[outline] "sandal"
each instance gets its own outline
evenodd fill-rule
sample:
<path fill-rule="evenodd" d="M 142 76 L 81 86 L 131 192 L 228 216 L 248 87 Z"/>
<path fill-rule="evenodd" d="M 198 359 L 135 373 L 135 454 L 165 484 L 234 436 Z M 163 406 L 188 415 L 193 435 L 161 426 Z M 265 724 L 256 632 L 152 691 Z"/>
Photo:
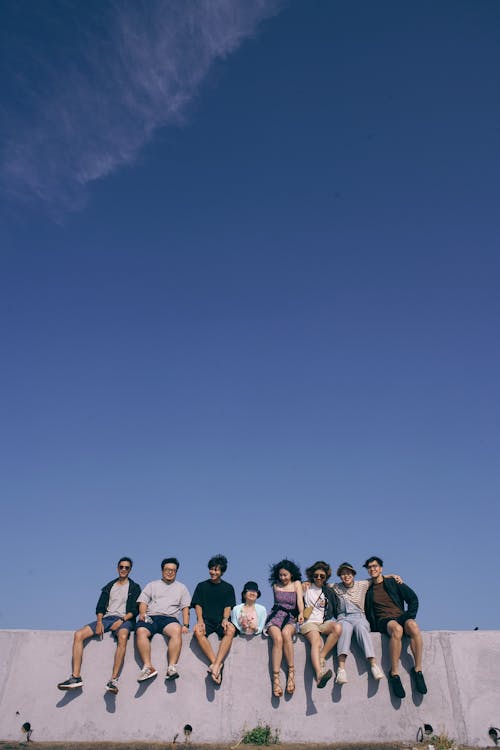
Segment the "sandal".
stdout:
<path fill-rule="evenodd" d="M 295 690 L 295 666 L 289 666 L 288 673 L 286 688 L 286 693 L 293 694 Z"/>
<path fill-rule="evenodd" d="M 277 672 L 273 672 L 273 695 L 276 697 L 280 697 L 283 695 L 283 691 L 280 682 L 280 675 L 279 671 Z"/>

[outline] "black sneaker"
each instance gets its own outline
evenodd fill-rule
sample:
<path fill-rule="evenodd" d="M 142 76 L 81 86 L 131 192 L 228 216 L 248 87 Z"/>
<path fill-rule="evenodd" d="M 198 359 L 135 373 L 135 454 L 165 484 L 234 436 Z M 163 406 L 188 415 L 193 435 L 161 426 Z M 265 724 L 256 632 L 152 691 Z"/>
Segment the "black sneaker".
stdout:
<path fill-rule="evenodd" d="M 106 691 L 116 694 L 119 692 L 118 684 L 118 680 L 116 679 L 110 679 L 107 684 L 106 687 Z"/>
<path fill-rule="evenodd" d="M 427 694 L 427 688 L 422 671 L 417 671 L 413 667 L 412 672 L 415 682 L 415 686 L 418 692 L 422 694 Z"/>
<path fill-rule="evenodd" d="M 389 683 L 393 692 L 395 696 L 401 699 L 405 698 L 406 694 L 403 686 L 400 679 L 399 675 L 395 675 L 389 674 Z"/>
<path fill-rule="evenodd" d="M 58 689 L 65 691 L 84 687 L 83 686 L 83 681 L 81 677 L 76 677 L 72 676 L 65 681 L 60 683 L 57 685 Z"/>
<path fill-rule="evenodd" d="M 318 682 L 317 685 L 318 688 L 324 688 L 333 675 L 332 669 L 328 669 L 323 673 Z"/>

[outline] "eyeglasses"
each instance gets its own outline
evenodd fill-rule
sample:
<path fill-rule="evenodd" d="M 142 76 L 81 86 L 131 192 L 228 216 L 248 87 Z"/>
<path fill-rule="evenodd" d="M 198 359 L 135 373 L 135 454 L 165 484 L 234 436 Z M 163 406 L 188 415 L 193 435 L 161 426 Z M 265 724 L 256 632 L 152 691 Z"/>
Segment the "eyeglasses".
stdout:
<path fill-rule="evenodd" d="M 318 574 L 314 573 L 316 574 L 313 574 L 313 578 L 316 579 L 326 579 L 326 575 L 324 573 Z"/>
<path fill-rule="evenodd" d="M 170 573 L 176 573 L 177 569 L 176 567 L 168 568 L 170 567 L 164 567 L 163 570 L 163 572 Z"/>
<path fill-rule="evenodd" d="M 131 568 L 131 566 L 129 565 L 120 565 L 117 567 L 121 570 L 130 570 Z"/>
<path fill-rule="evenodd" d="M 374 569 L 380 567 L 379 565 L 375 563 L 376 564 L 371 564 L 367 565 L 367 569 Z"/>

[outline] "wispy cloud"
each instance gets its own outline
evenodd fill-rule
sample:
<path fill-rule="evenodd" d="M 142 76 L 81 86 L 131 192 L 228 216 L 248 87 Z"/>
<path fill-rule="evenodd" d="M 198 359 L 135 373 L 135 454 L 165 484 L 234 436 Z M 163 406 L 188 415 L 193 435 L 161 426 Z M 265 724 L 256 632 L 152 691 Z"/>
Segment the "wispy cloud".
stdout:
<path fill-rule="evenodd" d="M 3 107 L 4 137 L 0 170 L 0 185 L 4 193 L 17 200 L 41 202 L 55 215 L 85 206 L 87 185 L 132 161 L 158 128 L 181 121 L 187 106 L 196 95 L 212 64 L 237 49 L 244 40 L 256 33 L 259 22 L 279 11 L 280 0 L 120 0 L 116 2 L 110 0 L 99 4 L 98 16 L 89 14 L 73 22 L 71 50 L 60 32 L 37 51 L 31 67 L 15 70 L 15 55 L 10 62 L 16 93 Z M 65 11 L 64 17 L 71 20 L 71 1 L 51 6 Z"/>

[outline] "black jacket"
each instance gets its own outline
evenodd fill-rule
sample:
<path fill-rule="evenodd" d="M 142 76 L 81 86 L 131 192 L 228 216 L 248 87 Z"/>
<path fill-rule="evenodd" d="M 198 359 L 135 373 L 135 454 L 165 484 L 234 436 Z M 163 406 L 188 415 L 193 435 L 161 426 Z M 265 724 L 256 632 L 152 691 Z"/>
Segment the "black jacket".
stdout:
<path fill-rule="evenodd" d="M 389 578 L 383 577 L 383 587 L 393 601 L 403 612 L 402 622 L 410 619 L 414 619 L 417 613 L 419 604 L 417 595 L 410 587 L 404 584 L 398 584 L 394 578 Z M 365 612 L 372 631 L 378 631 L 378 619 L 375 614 L 373 589 L 371 586 L 366 594 L 365 603 Z M 405 604 L 407 604 L 407 608 L 405 612 Z"/>
<path fill-rule="evenodd" d="M 129 587 L 126 605 L 126 614 L 132 614 L 134 619 L 135 619 L 138 613 L 138 608 L 137 599 L 141 592 L 141 587 L 129 577 Z M 120 579 L 116 578 L 109 582 L 102 588 L 100 596 L 96 606 L 96 614 L 105 614 L 108 606 L 111 589 L 114 584 Z"/>
<path fill-rule="evenodd" d="M 321 588 L 326 598 L 326 604 L 324 616 L 324 621 L 330 620 L 333 618 L 337 618 L 338 613 L 337 602 L 335 594 L 332 588 L 326 585 Z"/>

